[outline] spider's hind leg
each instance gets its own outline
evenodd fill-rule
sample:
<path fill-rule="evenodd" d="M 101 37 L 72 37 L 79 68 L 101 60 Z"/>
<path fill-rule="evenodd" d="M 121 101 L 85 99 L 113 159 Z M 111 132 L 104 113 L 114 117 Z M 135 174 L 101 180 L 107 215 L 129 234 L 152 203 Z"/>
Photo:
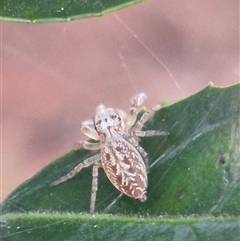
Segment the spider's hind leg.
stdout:
<path fill-rule="evenodd" d="M 139 145 L 137 145 L 136 148 L 139 152 L 143 158 L 144 162 L 146 166 L 146 170 L 148 174 L 149 172 L 149 164 L 148 155 L 146 151 Z"/>

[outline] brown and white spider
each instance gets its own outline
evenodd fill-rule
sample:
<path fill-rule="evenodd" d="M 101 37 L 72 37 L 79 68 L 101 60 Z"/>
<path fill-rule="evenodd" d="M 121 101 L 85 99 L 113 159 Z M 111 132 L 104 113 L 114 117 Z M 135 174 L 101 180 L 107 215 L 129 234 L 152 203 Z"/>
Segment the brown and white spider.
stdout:
<path fill-rule="evenodd" d="M 137 116 L 141 107 L 147 96 L 143 93 L 140 93 L 131 99 L 130 113 L 127 115 L 122 111 L 117 109 L 107 108 L 103 105 L 97 106 L 96 114 L 93 120 L 82 122 L 81 127 L 82 132 L 89 137 L 100 142 L 94 143 L 86 141 L 82 141 L 76 145 L 76 149 L 101 150 L 101 152 L 83 161 L 67 174 L 52 183 L 51 186 L 57 185 L 71 178 L 83 169 L 93 164 L 92 179 L 92 190 L 91 197 L 90 212 L 93 213 L 95 209 L 96 195 L 98 187 L 98 168 L 102 167 L 111 183 L 122 193 L 128 196 L 139 200 L 143 202 L 147 199 L 146 192 L 148 181 L 147 173 L 148 171 L 148 161 L 147 154 L 143 148 L 138 144 L 138 137 L 169 135 L 168 133 L 163 131 L 143 131 L 141 130 L 144 124 L 155 111 L 160 109 L 160 105 L 155 106 L 144 113 L 140 119 L 136 122 Z"/>

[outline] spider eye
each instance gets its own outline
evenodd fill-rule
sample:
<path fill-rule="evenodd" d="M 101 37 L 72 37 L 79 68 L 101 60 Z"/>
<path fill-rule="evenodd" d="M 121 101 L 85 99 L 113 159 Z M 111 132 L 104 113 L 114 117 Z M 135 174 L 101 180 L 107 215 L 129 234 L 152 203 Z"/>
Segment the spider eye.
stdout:
<path fill-rule="evenodd" d="M 97 131 L 96 125 L 94 121 L 93 124 L 94 122 L 94 129 Z"/>
<path fill-rule="evenodd" d="M 120 116 L 116 115 L 111 115 L 113 116 L 109 116 L 114 120 L 116 120 L 121 121 L 121 120 Z"/>
<path fill-rule="evenodd" d="M 96 122 L 95 118 L 93 121 L 94 127 L 94 128 L 97 132 L 97 125 L 100 125 L 101 123 L 101 121 L 100 120 Z"/>

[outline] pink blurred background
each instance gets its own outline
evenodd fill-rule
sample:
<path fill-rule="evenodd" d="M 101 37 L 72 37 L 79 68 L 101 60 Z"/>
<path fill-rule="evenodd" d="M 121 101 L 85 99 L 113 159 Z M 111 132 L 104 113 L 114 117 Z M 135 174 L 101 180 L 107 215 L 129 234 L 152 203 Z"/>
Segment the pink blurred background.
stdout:
<path fill-rule="evenodd" d="M 1 23 L 2 67 L 2 110 L 1 201 L 22 182 L 30 177 L 46 165 L 72 149 L 74 143 L 85 137 L 79 132 L 79 126 L 82 121 L 93 117 L 96 106 L 100 103 L 119 108 L 127 109 L 129 105 L 129 99 L 139 91 L 145 91 L 148 95 L 147 108 L 160 101 L 171 103 L 186 97 L 205 87 L 208 82 L 213 81 L 216 86 L 224 86 L 239 82 L 239 1 L 220 0 L 203 1 L 187 0 L 178 1 L 170 0 L 150 0 L 102 17 L 64 23 L 40 24 Z"/>

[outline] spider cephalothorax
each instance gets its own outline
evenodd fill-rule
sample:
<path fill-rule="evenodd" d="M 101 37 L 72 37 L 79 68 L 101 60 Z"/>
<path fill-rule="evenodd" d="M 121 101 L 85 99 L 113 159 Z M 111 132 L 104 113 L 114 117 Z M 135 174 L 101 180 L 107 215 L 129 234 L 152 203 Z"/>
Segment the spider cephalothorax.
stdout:
<path fill-rule="evenodd" d="M 114 137 L 120 136 L 124 136 L 126 134 L 125 125 L 125 124 L 119 113 L 115 110 L 111 108 L 107 108 L 106 109 L 104 105 L 99 105 L 97 108 L 96 115 L 93 121 L 95 129 L 99 136 L 99 140 L 104 142 L 108 140 L 110 140 Z"/>

